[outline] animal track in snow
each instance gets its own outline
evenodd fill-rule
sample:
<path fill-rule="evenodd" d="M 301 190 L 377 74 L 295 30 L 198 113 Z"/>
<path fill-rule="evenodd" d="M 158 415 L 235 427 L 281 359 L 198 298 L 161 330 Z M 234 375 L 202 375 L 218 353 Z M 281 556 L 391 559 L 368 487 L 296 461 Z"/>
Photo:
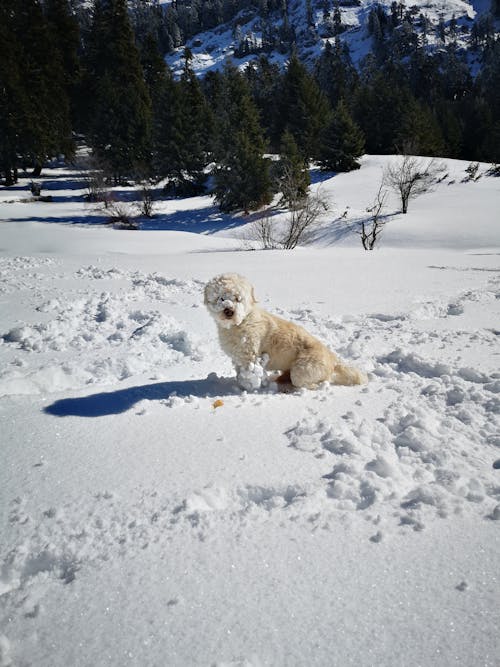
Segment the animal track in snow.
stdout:
<path fill-rule="evenodd" d="M 335 421 L 306 417 L 285 433 L 290 447 L 334 462 L 332 470 L 324 476 L 325 495 L 337 509 L 376 510 L 378 505 L 391 503 L 397 520 L 418 530 L 424 527 L 426 514 L 430 512 L 443 518 L 451 514 L 471 511 L 485 518 L 495 518 L 500 497 L 500 484 L 491 461 L 494 457 L 499 424 L 496 374 L 488 375 L 460 369 L 454 372 L 449 367 L 424 361 L 418 357 L 397 352 L 381 360 L 395 369 L 397 374 L 413 378 L 412 385 L 399 388 L 400 397 L 388 406 L 377 420 L 370 420 L 352 412 Z M 405 389 L 414 394 L 414 398 L 404 395 Z"/>

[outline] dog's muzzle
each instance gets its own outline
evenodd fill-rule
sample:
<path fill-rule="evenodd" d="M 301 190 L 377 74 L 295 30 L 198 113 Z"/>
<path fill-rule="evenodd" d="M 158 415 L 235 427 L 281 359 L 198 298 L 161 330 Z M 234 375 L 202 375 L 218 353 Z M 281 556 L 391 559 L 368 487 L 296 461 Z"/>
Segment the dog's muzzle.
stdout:
<path fill-rule="evenodd" d="M 228 307 L 223 310 L 224 315 L 228 318 L 234 317 L 233 316 L 234 314 L 234 310 Z"/>

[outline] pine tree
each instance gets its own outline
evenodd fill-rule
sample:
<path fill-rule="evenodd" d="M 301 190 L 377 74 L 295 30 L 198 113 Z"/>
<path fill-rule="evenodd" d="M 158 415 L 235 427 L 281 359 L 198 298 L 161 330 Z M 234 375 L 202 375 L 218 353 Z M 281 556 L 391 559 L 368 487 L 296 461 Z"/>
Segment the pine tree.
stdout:
<path fill-rule="evenodd" d="M 0 148 L 0 177 L 4 177 L 5 186 L 12 186 L 17 180 L 18 156 L 18 137 L 23 125 L 23 120 L 22 110 L 28 102 L 23 82 L 20 60 L 17 56 L 19 49 L 19 44 L 15 37 L 12 18 L 12 2 L 0 3 Z"/>
<path fill-rule="evenodd" d="M 438 23 L 437 30 L 437 35 L 443 44 L 446 42 L 446 30 L 444 20 L 442 16 L 441 16 Z"/>
<path fill-rule="evenodd" d="M 179 130 L 182 136 L 180 164 L 179 166 L 188 181 L 192 184 L 195 189 L 200 189 L 204 178 L 204 169 L 208 163 L 209 143 L 209 138 L 212 132 L 213 122 L 212 114 L 201 88 L 199 81 L 191 67 L 192 53 L 186 48 L 185 53 L 185 66 L 181 77 L 179 94 L 182 104 L 182 113 L 180 119 L 182 124 Z"/>
<path fill-rule="evenodd" d="M 342 17 L 340 8 L 338 0 L 335 0 L 334 6 L 333 17 L 333 27 L 334 35 L 337 35 L 344 31 L 344 28 L 342 24 Z"/>
<path fill-rule="evenodd" d="M 279 65 L 275 64 L 271 64 L 265 56 L 261 56 L 258 61 L 254 61 L 250 63 L 245 70 L 245 76 L 249 84 L 252 97 L 258 109 L 261 123 L 266 135 L 267 140 L 271 139 L 272 133 L 276 120 L 278 92 L 277 93 L 280 80 L 280 72 Z"/>
<path fill-rule="evenodd" d="M 322 169 L 340 172 L 346 172 L 359 169 L 360 165 L 356 159 L 362 155 L 364 148 L 364 137 L 360 129 L 352 119 L 345 103 L 341 100 L 335 110 L 332 120 L 322 134 L 321 147 L 319 157 L 319 162 Z"/>
<path fill-rule="evenodd" d="M 310 184 L 310 178 L 308 168 L 308 162 L 301 155 L 293 136 L 290 132 L 286 131 L 282 136 L 280 155 L 281 159 L 280 169 L 279 184 L 283 202 L 292 207 L 299 201 L 304 199 L 307 195 Z"/>
<path fill-rule="evenodd" d="M 335 108 L 341 99 L 346 99 L 353 94 L 355 88 L 358 82 L 358 76 L 350 56 L 349 50 L 347 45 L 343 45 L 337 37 L 333 45 L 328 40 L 316 64 L 316 69 L 315 73 L 317 82 L 321 89 L 327 96 L 332 107 Z"/>
<path fill-rule="evenodd" d="M 409 101 L 402 118 L 401 126 L 397 134 L 395 141 L 396 147 L 402 147 L 409 144 L 412 148 L 412 152 L 420 155 L 433 156 L 443 155 L 445 148 L 445 142 L 438 121 L 427 105 L 418 102 L 414 99 L 409 99 Z"/>
<path fill-rule="evenodd" d="M 0 167 L 8 184 L 16 180 L 16 171 L 19 163 L 25 167 L 33 165 L 35 177 L 40 174 L 43 163 L 47 157 L 63 153 L 70 157 L 74 149 L 71 134 L 68 99 L 65 88 L 64 72 L 59 53 L 56 48 L 39 0 L 25 0 L 21 3 L 11 0 L 4 0 L 0 7 L 0 61 L 0 71 L 2 83 L 0 87 L 0 124 L 3 136 L 0 140 Z"/>
<path fill-rule="evenodd" d="M 357 90 L 352 106 L 352 112 L 355 120 L 363 132 L 366 144 L 366 152 L 374 154 L 383 154 L 392 153 L 401 139 L 400 131 L 403 125 L 406 111 L 413 100 L 412 92 L 401 82 L 399 71 L 391 65 L 382 70 L 370 71 L 363 84 Z"/>
<path fill-rule="evenodd" d="M 161 54 L 158 42 L 152 33 L 149 33 L 144 40 L 140 53 L 141 64 L 143 72 L 143 76 L 153 107 L 157 106 L 160 102 L 157 98 L 166 84 L 166 81 L 171 79 L 171 74 L 167 67 L 164 59 Z"/>
<path fill-rule="evenodd" d="M 141 53 L 141 61 L 145 81 L 151 101 L 152 114 L 151 129 L 151 167 L 152 175 L 159 179 L 174 175 L 174 156 L 176 152 L 174 145 L 174 136 L 177 123 L 177 118 L 181 113 L 178 91 L 178 84 L 174 83 L 172 75 L 160 53 L 158 44 L 151 33 L 144 41 Z"/>
<path fill-rule="evenodd" d="M 78 97 L 81 72 L 79 55 L 80 33 L 77 19 L 73 13 L 68 0 L 44 0 L 44 11 L 52 37 L 53 42 L 59 53 L 64 75 L 64 86 L 70 105 L 71 116 L 74 124 L 78 116 L 77 106 L 79 102 Z"/>
<path fill-rule="evenodd" d="M 482 95 L 487 101 L 491 109 L 493 117 L 500 122 L 500 39 L 497 39 L 490 47 L 486 49 L 485 56 L 485 62 L 483 70 L 479 78 L 480 90 Z"/>
<path fill-rule="evenodd" d="M 463 154 L 463 123 L 461 119 L 461 114 L 458 110 L 461 105 L 461 102 L 448 101 L 443 99 L 438 102 L 434 109 L 439 123 L 445 147 L 442 154 L 452 158 L 460 158 Z"/>
<path fill-rule="evenodd" d="M 269 203 L 271 199 L 271 185 L 269 175 L 268 161 L 264 159 L 261 152 L 257 150 L 247 135 L 242 132 L 237 132 L 234 138 L 233 149 L 218 166 L 215 171 L 215 182 L 214 195 L 221 211 L 226 212 L 237 210 L 242 210 L 246 213 Z"/>
<path fill-rule="evenodd" d="M 153 172 L 157 178 L 170 178 L 169 188 L 179 195 L 187 195 L 202 192 L 205 178 L 204 170 L 208 162 L 209 142 L 212 131 L 212 115 L 199 83 L 190 65 L 191 57 L 188 49 L 185 54 L 185 65 L 180 81 L 174 81 L 159 52 L 155 40 L 151 37 L 145 41 L 142 59 L 146 82 L 149 90 L 153 109 L 152 152 Z"/>
<path fill-rule="evenodd" d="M 89 102 L 87 123 L 90 143 L 94 153 L 101 164 L 117 183 L 122 182 L 125 176 L 144 171 L 149 161 L 151 118 L 151 103 L 143 76 L 139 54 L 134 42 L 125 0 L 95 0 L 92 30 L 86 65 L 86 91 Z"/>
<path fill-rule="evenodd" d="M 251 97 L 248 85 L 244 77 L 232 66 L 228 64 L 213 98 L 217 139 L 214 146 L 214 154 L 218 164 L 214 172 L 215 181 L 214 196 L 221 210 L 225 212 L 241 209 L 246 212 L 258 208 L 271 200 L 272 194 L 271 181 L 269 173 L 269 161 L 264 157 L 265 143 L 257 109 Z"/>
<path fill-rule="evenodd" d="M 324 126 L 328 123 L 330 111 L 329 104 L 313 78 L 299 60 L 296 54 L 293 54 L 289 61 L 279 92 L 278 109 L 274 136 L 278 141 L 286 129 L 292 134 L 302 155 L 307 158 L 314 157 L 318 154 L 320 133 Z"/>

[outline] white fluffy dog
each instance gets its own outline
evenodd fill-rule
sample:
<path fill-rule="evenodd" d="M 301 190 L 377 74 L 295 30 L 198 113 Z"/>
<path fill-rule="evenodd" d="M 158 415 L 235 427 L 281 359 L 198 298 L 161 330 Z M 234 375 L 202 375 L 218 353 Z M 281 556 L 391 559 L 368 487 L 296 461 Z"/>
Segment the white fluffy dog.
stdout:
<path fill-rule="evenodd" d="M 300 326 L 282 319 L 267 312 L 257 306 L 252 285 L 242 276 L 231 272 L 214 277 L 205 287 L 205 304 L 216 321 L 222 350 L 233 360 L 240 383 L 245 388 L 252 388 L 244 380 L 261 362 L 268 370 L 281 371 L 282 375 L 276 381 L 280 383 L 290 383 L 295 387 L 313 388 L 325 381 L 341 385 L 352 385 L 366 383 L 367 377 L 357 369 L 345 365 L 329 349 Z"/>

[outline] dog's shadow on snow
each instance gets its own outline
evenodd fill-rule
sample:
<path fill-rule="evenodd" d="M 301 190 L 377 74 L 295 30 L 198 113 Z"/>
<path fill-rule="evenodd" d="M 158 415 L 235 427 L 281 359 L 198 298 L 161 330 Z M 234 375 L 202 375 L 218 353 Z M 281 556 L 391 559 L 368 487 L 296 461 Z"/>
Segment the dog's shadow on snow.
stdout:
<path fill-rule="evenodd" d="M 188 397 L 207 398 L 241 394 L 241 390 L 237 386 L 235 378 L 221 378 L 214 374 L 210 374 L 206 379 L 164 382 L 124 388 L 119 390 L 99 393 L 81 397 L 61 399 L 44 408 L 45 413 L 59 417 L 73 416 L 82 417 L 100 417 L 123 413 L 129 410 L 140 401 L 147 400 L 153 401 L 166 400 L 173 397 L 184 398 Z"/>

